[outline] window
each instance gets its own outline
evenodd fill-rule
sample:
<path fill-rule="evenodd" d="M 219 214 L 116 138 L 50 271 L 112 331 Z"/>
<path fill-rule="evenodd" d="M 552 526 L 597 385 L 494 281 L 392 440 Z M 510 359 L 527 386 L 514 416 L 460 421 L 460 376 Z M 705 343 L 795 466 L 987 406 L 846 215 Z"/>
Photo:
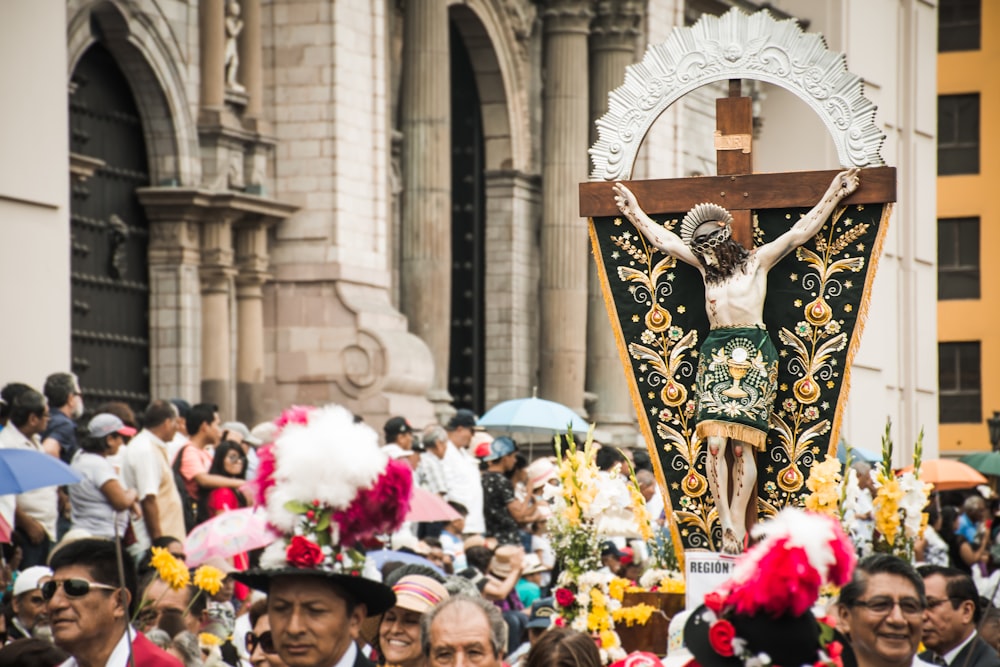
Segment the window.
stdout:
<path fill-rule="evenodd" d="M 938 219 L 938 300 L 980 299 L 980 241 L 979 234 L 980 218 Z"/>
<path fill-rule="evenodd" d="M 939 19 L 938 52 L 944 52 L 977 50 L 981 49 L 981 0 L 939 0 Z"/>
<path fill-rule="evenodd" d="M 939 423 L 978 423 L 982 422 L 981 397 L 981 359 L 980 342 L 939 343 Z"/>
<path fill-rule="evenodd" d="M 978 94 L 938 96 L 938 175 L 967 174 L 978 174 L 979 169 L 980 102 Z"/>

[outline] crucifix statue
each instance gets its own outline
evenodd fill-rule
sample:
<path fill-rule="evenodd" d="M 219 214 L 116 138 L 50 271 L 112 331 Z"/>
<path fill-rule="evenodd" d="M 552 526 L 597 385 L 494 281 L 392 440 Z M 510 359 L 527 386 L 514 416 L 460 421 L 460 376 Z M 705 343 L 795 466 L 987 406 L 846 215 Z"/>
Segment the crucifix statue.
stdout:
<path fill-rule="evenodd" d="M 656 248 L 696 268 L 705 280 L 705 305 L 711 330 L 701 347 L 696 385 L 698 397 L 695 437 L 708 441 L 707 476 L 721 525 L 723 553 L 740 554 L 745 536 L 747 508 L 757 481 L 755 452 L 764 450 L 777 384 L 778 355 L 763 321 L 768 271 L 785 256 L 814 237 L 837 205 L 859 187 L 858 168 L 837 173 L 822 200 L 777 239 L 748 251 L 732 239 L 732 216 L 720 205 L 703 203 L 692 208 L 682 220 L 680 236 L 654 222 L 640 207 L 634 194 L 620 182 L 613 186 L 617 207 Z M 729 499 L 729 467 L 726 460 L 726 445 L 731 442 L 734 461 L 732 469 L 733 492 Z M 740 386 L 752 371 L 756 387 Z M 731 356 L 726 354 L 727 342 L 736 340 Z"/>
<path fill-rule="evenodd" d="M 632 396 L 665 501 L 676 545 L 734 554 L 743 551 L 747 529 L 761 517 L 802 501 L 809 468 L 836 444 L 852 356 L 857 350 L 878 256 L 895 193 L 895 169 L 882 166 L 878 151 L 883 136 L 873 127 L 874 107 L 861 95 L 861 79 L 847 72 L 842 55 L 836 56 L 839 68 L 830 68 L 831 53 L 816 49 L 814 36 L 790 29 L 763 12 L 750 17 L 735 9 L 721 17 L 703 17 L 694 27 L 677 29 L 665 44 L 651 47 L 642 63 L 629 67 L 625 85 L 611 93 L 610 112 L 597 122 L 600 138 L 591 150 L 595 166 L 591 182 L 580 185 L 581 214 L 591 220 L 591 238 L 602 288 Z M 809 57 L 824 63 L 829 81 L 816 82 L 788 67 L 788 81 L 778 81 L 828 118 L 844 170 L 758 174 L 753 171 L 753 122 L 751 98 L 742 96 L 742 78 L 753 78 L 772 67 L 786 52 L 789 61 L 807 67 Z M 670 103 L 698 85 L 729 80 L 729 96 L 716 100 L 717 176 L 637 181 L 627 180 L 645 130 Z M 688 51 L 704 43 L 696 59 Z"/>

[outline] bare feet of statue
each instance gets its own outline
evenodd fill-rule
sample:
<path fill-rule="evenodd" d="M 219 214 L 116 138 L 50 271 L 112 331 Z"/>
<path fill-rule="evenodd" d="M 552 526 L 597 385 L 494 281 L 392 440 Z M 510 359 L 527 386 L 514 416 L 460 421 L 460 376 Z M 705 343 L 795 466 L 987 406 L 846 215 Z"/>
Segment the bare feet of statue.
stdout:
<path fill-rule="evenodd" d="M 729 555 L 737 555 L 742 553 L 742 546 L 733 529 L 729 528 L 724 530 L 722 538 L 722 553 Z"/>

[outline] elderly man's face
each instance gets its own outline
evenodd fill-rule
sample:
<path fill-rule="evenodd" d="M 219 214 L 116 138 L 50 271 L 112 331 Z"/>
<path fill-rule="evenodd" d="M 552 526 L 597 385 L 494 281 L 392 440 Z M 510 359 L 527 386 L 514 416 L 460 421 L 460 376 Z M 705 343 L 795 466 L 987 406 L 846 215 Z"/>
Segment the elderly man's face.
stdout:
<path fill-rule="evenodd" d="M 975 605 L 971 600 L 955 601 L 956 609 L 947 593 L 947 580 L 940 573 L 924 578 L 927 601 L 927 608 L 923 617 L 923 630 L 922 641 L 930 649 L 941 655 L 957 647 L 974 628 L 974 619 Z"/>
<path fill-rule="evenodd" d="M 280 576 L 271 581 L 268 602 L 268 613 L 276 648 L 283 661 L 290 667 L 327 667 L 338 662 L 356 637 L 366 614 L 365 605 L 359 604 L 350 611 L 346 601 L 336 588 L 321 578 L 313 576 Z"/>
<path fill-rule="evenodd" d="M 80 646 L 94 642 L 95 638 L 106 637 L 112 632 L 121 632 L 127 619 L 127 610 L 123 606 L 119 589 L 100 589 L 92 587 L 85 595 L 78 597 L 67 597 L 64 585 L 59 585 L 47 606 L 54 643 L 72 654 Z M 60 582 L 70 579 L 81 579 L 97 584 L 89 568 L 81 565 L 72 565 L 60 568 L 54 572 L 53 579 Z"/>
<path fill-rule="evenodd" d="M 489 621 L 484 612 L 477 607 L 466 603 L 456 603 L 446 608 L 436 616 L 430 628 L 430 649 L 429 660 L 431 667 L 500 667 L 502 656 L 495 652 L 491 640 Z"/>
<path fill-rule="evenodd" d="M 38 588 L 23 593 L 12 600 L 12 608 L 21 625 L 30 632 L 34 631 L 37 626 L 46 624 L 48 618 L 47 605 Z"/>
<path fill-rule="evenodd" d="M 842 605 L 838 609 L 840 625 L 848 634 L 859 664 L 882 667 L 909 667 L 920 643 L 923 617 L 923 610 L 917 590 L 907 578 L 895 574 L 880 573 L 869 576 L 865 592 L 860 597 L 858 605 L 848 608 Z M 877 612 L 864 605 L 887 600 L 893 607 L 887 612 Z M 901 604 L 918 608 L 904 614 Z"/>

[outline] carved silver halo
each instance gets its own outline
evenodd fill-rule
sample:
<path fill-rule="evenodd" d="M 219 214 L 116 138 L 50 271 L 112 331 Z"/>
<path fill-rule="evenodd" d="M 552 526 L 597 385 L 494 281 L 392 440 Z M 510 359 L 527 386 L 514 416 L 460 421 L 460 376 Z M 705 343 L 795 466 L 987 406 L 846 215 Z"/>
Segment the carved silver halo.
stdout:
<path fill-rule="evenodd" d="M 688 247 L 700 252 L 708 248 L 712 248 L 728 239 L 731 235 L 732 215 L 724 208 L 718 205 L 709 203 L 701 203 L 692 208 L 684 217 L 680 226 L 680 238 Z M 695 243 L 697 229 L 708 222 L 719 222 L 724 223 L 721 235 L 713 235 L 712 240 L 707 243 Z"/>
<path fill-rule="evenodd" d="M 863 79 L 847 70 L 845 54 L 830 51 L 819 33 L 805 33 L 794 19 L 779 21 L 764 9 L 749 16 L 735 7 L 720 17 L 705 15 L 690 27 L 676 27 L 664 42 L 649 47 L 642 61 L 626 68 L 625 83 L 609 93 L 608 112 L 597 121 L 598 139 L 589 150 L 592 162 L 591 181 L 628 180 L 643 138 L 659 115 L 682 96 L 705 84 L 732 79 L 753 79 L 775 84 L 795 94 L 820 116 L 834 140 L 842 166 L 871 167 L 885 165 L 879 151 L 886 137 L 875 123 L 876 105 L 863 95 Z"/>

